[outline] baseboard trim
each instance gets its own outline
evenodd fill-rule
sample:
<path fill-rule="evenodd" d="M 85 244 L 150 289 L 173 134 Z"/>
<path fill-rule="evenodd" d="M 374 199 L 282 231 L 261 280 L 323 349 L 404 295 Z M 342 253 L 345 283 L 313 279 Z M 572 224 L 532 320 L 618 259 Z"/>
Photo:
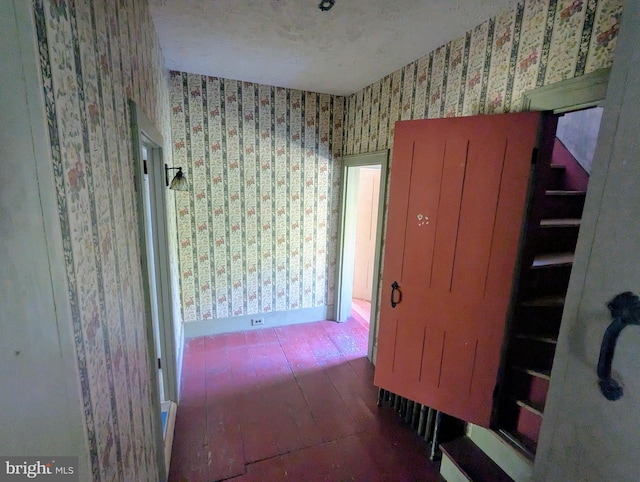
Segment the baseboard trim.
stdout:
<path fill-rule="evenodd" d="M 281 326 L 325 320 L 334 309 L 333 305 L 324 305 L 319 307 L 285 311 L 264 313 L 227 318 L 186 322 L 184 324 L 184 337 L 185 339 L 218 334 Z M 252 326 L 251 319 L 259 318 L 264 321 L 263 325 L 257 326 Z"/>

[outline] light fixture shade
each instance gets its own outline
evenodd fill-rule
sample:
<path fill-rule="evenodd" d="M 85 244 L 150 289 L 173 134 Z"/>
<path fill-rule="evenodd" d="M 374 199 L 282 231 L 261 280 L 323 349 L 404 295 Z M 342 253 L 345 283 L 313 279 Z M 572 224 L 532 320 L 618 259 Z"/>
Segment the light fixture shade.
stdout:
<path fill-rule="evenodd" d="M 169 189 L 173 190 L 182 191 L 188 191 L 189 187 L 187 180 L 184 176 L 182 172 L 182 168 L 178 168 L 178 171 L 172 180 Z"/>

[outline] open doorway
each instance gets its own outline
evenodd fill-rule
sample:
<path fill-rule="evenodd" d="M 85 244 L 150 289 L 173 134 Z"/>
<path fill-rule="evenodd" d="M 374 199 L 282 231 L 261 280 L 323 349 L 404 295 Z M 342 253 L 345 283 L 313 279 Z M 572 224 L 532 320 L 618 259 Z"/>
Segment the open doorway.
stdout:
<path fill-rule="evenodd" d="M 336 306 L 336 320 L 343 322 L 353 315 L 369 326 L 369 344 L 367 356 L 371 361 L 375 360 L 380 267 L 383 230 L 382 224 L 387 178 L 388 151 L 378 152 L 344 157 L 342 174 L 343 186 L 341 201 L 341 213 Z"/>
<path fill-rule="evenodd" d="M 162 364 L 162 347 L 160 331 L 160 322 L 158 316 L 158 295 L 156 279 L 157 275 L 155 267 L 156 265 L 156 254 L 154 248 L 154 229 L 152 219 L 152 214 L 151 189 L 149 175 L 148 158 L 150 151 L 153 147 L 143 142 L 142 147 L 142 155 L 144 170 L 144 174 L 143 178 L 144 182 L 144 218 L 146 238 L 145 237 L 147 253 L 151 311 L 151 319 L 153 330 L 153 335 L 154 347 L 156 351 L 158 378 L 158 387 L 160 399 L 163 403 L 171 398 L 166 392 L 163 379 Z"/>
<path fill-rule="evenodd" d="M 373 291 L 373 280 L 375 261 L 375 254 L 381 169 L 379 165 L 354 167 L 354 178 L 357 178 L 355 233 L 354 268 L 352 295 L 352 316 L 357 318 L 366 325 L 370 325 L 371 311 L 371 303 Z"/>
<path fill-rule="evenodd" d="M 506 344 L 506 353 L 498 407 L 495 422 L 498 432 L 530 459 L 534 459 L 540 434 L 567 291 L 572 270 L 574 257 L 602 113 L 601 106 L 563 113 L 558 118 L 550 164 L 538 166 L 535 176 L 537 186 L 533 191 L 528 224 L 523 243 L 523 253 L 516 297 Z"/>
<path fill-rule="evenodd" d="M 141 249 L 140 263 L 142 267 L 148 356 L 152 389 L 152 401 L 157 413 L 156 436 L 158 465 L 168 473 L 178 395 L 178 371 L 175 329 L 172 308 L 173 299 L 169 263 L 169 247 L 167 229 L 165 166 L 163 158 L 163 137 L 147 117 L 136 108 L 135 103 L 130 102 L 132 125 L 132 141 L 136 183 L 136 204 L 138 216 L 138 231 Z"/>

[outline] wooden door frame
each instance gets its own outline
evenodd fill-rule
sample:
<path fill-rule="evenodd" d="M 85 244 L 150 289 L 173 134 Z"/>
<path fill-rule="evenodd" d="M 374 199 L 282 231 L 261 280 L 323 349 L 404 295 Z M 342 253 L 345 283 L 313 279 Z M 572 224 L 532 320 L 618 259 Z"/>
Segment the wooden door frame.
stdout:
<path fill-rule="evenodd" d="M 164 141 L 162 135 L 141 110 L 130 99 L 132 150 L 135 173 L 136 205 L 141 254 L 140 259 L 142 270 L 146 326 L 147 352 L 150 369 L 151 397 L 157 423 L 155 433 L 158 465 L 162 481 L 168 477 L 168 460 L 166 460 L 161 418 L 161 398 L 178 402 L 178 385 L 175 332 L 174 327 L 168 236 L 167 229 L 166 192 L 163 152 Z M 149 184 L 153 238 L 148 241 L 153 244 L 156 281 L 157 310 L 161 351 L 160 357 L 162 368 L 164 394 L 159 393 L 156 346 L 154 340 L 154 331 L 152 319 L 149 271 L 148 266 L 147 235 L 145 220 L 144 189 L 144 166 L 142 154 L 143 143 L 147 148 L 147 168 Z"/>
<path fill-rule="evenodd" d="M 380 165 L 381 170 L 378 206 L 375 250 L 368 350 L 367 355 L 370 361 L 374 362 L 377 348 L 378 314 L 383 236 L 384 232 L 385 206 L 387 188 L 389 149 L 370 153 L 344 156 L 342 160 L 342 168 L 341 172 L 342 186 L 340 200 L 340 211 L 338 235 L 338 248 L 336 280 L 335 320 L 339 322 L 345 322 L 348 316 L 347 310 L 350 305 L 353 275 L 353 264 L 345 261 L 353 258 L 352 252 L 355 241 L 355 203 L 351 202 L 357 187 L 357 178 L 349 174 L 352 168 Z"/>
<path fill-rule="evenodd" d="M 602 107 L 606 96 L 611 68 L 603 68 L 579 77 L 566 80 L 527 91 L 523 95 L 523 111 L 547 111 L 556 114 L 561 114 L 596 107 Z M 512 460 L 513 466 L 506 471 L 512 476 L 516 473 L 530 474 L 533 466 L 533 461 L 520 463 L 526 459 Z M 502 381 L 505 365 L 506 343 L 502 354 L 498 377 L 499 383 Z M 492 424 L 492 430 L 497 431 L 498 427 Z"/>
<path fill-rule="evenodd" d="M 555 113 L 562 113 L 579 110 L 591 107 L 600 106 L 605 98 L 610 74 L 610 68 L 603 68 L 576 78 L 569 79 L 528 91 L 523 94 L 523 111 L 551 111 Z"/>
<path fill-rule="evenodd" d="M 171 280 L 167 221 L 165 173 L 162 147 L 164 138 L 147 117 L 130 101 L 132 119 L 135 129 L 133 133 L 134 141 L 134 160 L 138 176 L 136 180 L 138 209 L 144 210 L 144 169 L 142 159 L 142 144 L 152 147 L 148 151 L 148 162 L 147 169 L 150 183 L 151 223 L 154 235 L 153 244 L 154 252 L 158 306 L 158 318 L 160 330 L 161 359 L 166 400 L 178 401 L 178 393 L 176 345 L 172 304 L 173 297 Z M 139 229 L 145 230 L 143 217 L 139 217 Z M 148 274 L 145 257 L 144 277 L 148 284 Z M 142 242 L 146 239 L 146 231 L 140 233 Z M 144 216 L 143 210 L 139 215 Z"/>

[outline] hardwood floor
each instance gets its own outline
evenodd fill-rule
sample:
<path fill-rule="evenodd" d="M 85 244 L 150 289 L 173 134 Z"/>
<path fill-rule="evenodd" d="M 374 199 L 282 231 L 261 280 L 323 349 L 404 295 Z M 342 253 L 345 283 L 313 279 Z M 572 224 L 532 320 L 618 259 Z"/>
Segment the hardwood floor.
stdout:
<path fill-rule="evenodd" d="M 363 299 L 353 298 L 352 301 L 352 314 L 354 314 L 361 317 L 363 321 L 369 324 L 370 322 L 371 302 Z"/>
<path fill-rule="evenodd" d="M 439 481 L 438 465 L 429 461 L 426 446 L 419 436 L 404 425 L 397 413 L 388 407 L 376 407 L 377 390 L 373 385 L 373 367 L 366 358 L 368 324 L 355 317 L 342 324 L 326 321 L 205 337 L 187 340 L 184 352 L 181 402 L 178 409 L 169 480 L 173 482 L 205 482 L 230 479 L 236 481 Z"/>

